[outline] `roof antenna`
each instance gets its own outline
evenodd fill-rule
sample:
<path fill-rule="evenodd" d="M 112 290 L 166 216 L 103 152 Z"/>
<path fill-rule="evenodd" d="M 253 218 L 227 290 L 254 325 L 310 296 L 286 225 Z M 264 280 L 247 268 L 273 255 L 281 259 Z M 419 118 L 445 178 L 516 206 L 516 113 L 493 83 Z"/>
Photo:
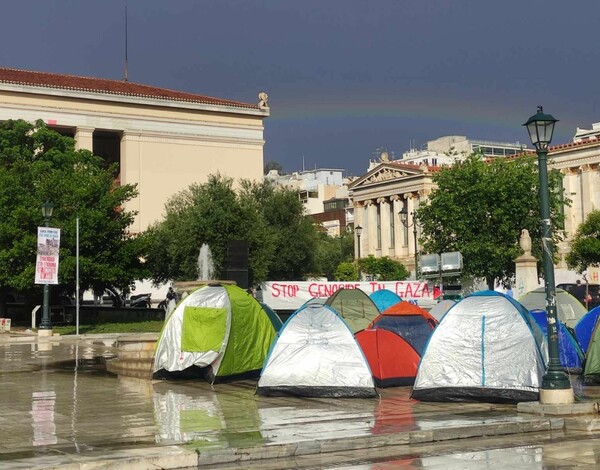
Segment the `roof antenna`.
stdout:
<path fill-rule="evenodd" d="M 128 22 L 127 7 L 127 3 L 125 6 L 125 70 L 124 81 L 128 81 Z"/>

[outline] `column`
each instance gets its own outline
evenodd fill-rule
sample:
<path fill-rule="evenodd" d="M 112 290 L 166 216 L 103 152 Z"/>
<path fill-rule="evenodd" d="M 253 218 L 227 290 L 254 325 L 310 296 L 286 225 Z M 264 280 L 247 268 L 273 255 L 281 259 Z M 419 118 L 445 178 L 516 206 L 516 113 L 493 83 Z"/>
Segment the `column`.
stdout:
<path fill-rule="evenodd" d="M 411 213 L 415 208 L 414 200 L 415 202 L 415 195 L 411 193 L 405 195 L 408 215 L 407 218 L 407 222 L 409 226 L 407 230 L 408 230 L 408 243 L 407 256 L 411 256 L 414 261 L 415 248 L 414 239 L 412 231 L 414 229 L 409 225 L 414 221 L 412 218 Z"/>
<path fill-rule="evenodd" d="M 582 193 L 581 197 L 582 203 L 582 222 L 586 220 L 587 215 L 593 210 L 593 202 L 592 204 L 593 196 L 592 176 L 593 174 L 592 169 L 590 165 L 586 164 L 581 167 L 581 181 Z"/>
<path fill-rule="evenodd" d="M 402 201 L 400 200 L 400 196 L 394 194 L 391 198 L 393 210 L 394 224 L 394 240 L 393 253 L 390 249 L 390 256 L 397 257 L 401 255 L 403 228 L 400 218 L 398 214 L 402 208 Z"/>
<path fill-rule="evenodd" d="M 78 150 L 85 149 L 93 152 L 93 136 L 94 128 L 90 127 L 77 127 L 75 135 L 75 149 Z"/>
<path fill-rule="evenodd" d="M 577 178 L 577 172 L 571 168 L 567 168 L 562 171 L 564 175 L 563 182 L 564 193 L 566 198 L 571 199 L 576 191 L 574 187 L 574 183 Z M 577 226 L 574 222 L 574 211 L 572 206 L 563 205 L 565 220 L 565 230 L 567 239 L 572 239 Z"/>
<path fill-rule="evenodd" d="M 369 255 L 375 255 L 376 250 L 377 246 L 377 208 L 373 200 L 365 201 L 367 208 L 367 228 L 366 232 L 367 236 L 367 248 L 366 252 L 362 257 L 366 257 Z"/>
<path fill-rule="evenodd" d="M 141 175 L 141 150 L 140 133 L 123 132 L 121 144 L 120 180 L 121 184 L 137 184 L 138 196 L 130 201 L 126 205 L 126 209 L 138 212 L 133 223 L 130 227 L 130 231 L 134 233 L 138 233 L 144 230 L 147 226 L 143 218 L 144 214 L 142 213 L 144 192 L 146 188 L 144 187 Z"/>
<path fill-rule="evenodd" d="M 380 256 L 388 256 L 391 248 L 390 225 L 390 205 L 386 197 L 376 199 L 379 204 L 380 212 L 381 247 Z"/>

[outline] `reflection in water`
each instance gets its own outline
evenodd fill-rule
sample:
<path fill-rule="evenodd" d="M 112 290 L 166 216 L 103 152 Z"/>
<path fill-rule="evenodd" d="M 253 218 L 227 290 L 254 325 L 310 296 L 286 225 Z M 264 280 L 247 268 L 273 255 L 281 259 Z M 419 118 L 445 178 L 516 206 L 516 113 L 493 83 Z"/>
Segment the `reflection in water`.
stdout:
<path fill-rule="evenodd" d="M 541 446 L 525 446 L 516 448 L 496 449 L 472 452 L 461 452 L 442 455 L 416 458 L 408 458 L 363 464 L 335 466 L 336 470 L 384 470 L 400 468 L 413 469 L 458 470 L 493 470 L 508 468 L 534 470 L 546 468 L 543 463 L 544 457 L 544 451 Z"/>
<path fill-rule="evenodd" d="M 160 382 L 154 384 L 154 411 L 157 428 L 156 441 L 162 444 L 195 441 L 198 446 L 224 445 L 239 447 L 262 444 L 264 440 L 261 435 L 259 418 L 253 389 L 233 389 L 226 385 L 217 390 L 210 389 L 204 384 L 196 384 L 192 387 L 181 386 L 176 383 Z"/>
<path fill-rule="evenodd" d="M 54 422 L 54 414 L 56 398 L 56 393 L 53 391 L 32 392 L 32 409 L 31 413 L 33 430 L 33 436 L 32 445 L 37 446 L 57 443 L 56 430 L 56 426 Z"/>
<path fill-rule="evenodd" d="M 190 396 L 168 388 L 168 384 L 160 383 L 154 385 L 154 397 L 153 395 L 155 418 L 158 430 L 155 440 L 159 443 L 168 444 L 182 442 L 186 442 L 197 439 L 210 441 L 217 439 L 210 435 L 221 430 L 224 426 L 216 397 Z"/>

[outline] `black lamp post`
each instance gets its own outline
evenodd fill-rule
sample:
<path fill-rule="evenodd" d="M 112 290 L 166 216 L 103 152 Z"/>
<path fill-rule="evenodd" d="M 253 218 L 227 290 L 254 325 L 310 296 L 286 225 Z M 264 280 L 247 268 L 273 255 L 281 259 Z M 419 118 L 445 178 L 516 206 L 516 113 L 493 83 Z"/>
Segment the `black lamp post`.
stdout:
<path fill-rule="evenodd" d="M 540 395 L 540 402 L 567 403 L 573 402 L 573 394 L 570 381 L 563 369 L 560 361 L 557 316 L 555 282 L 553 260 L 553 249 L 552 226 L 550 215 L 550 203 L 547 162 L 548 147 L 552 139 L 555 124 L 557 120 L 552 115 L 544 114 L 542 106 L 538 106 L 536 114 L 530 117 L 525 124 L 529 133 L 533 145 L 535 146 L 538 160 L 541 226 L 542 232 L 543 266 L 545 283 L 549 361 L 547 371 L 543 377 Z"/>
<path fill-rule="evenodd" d="M 355 232 L 357 236 L 357 259 L 360 259 L 361 257 L 361 236 L 363 228 L 360 225 L 355 227 Z"/>
<path fill-rule="evenodd" d="M 414 252 L 415 274 L 415 279 L 418 279 L 418 250 L 417 229 L 416 220 L 415 218 L 416 212 L 414 211 L 411 212 L 411 217 L 412 221 L 409 225 L 408 220 L 408 213 L 405 205 L 398 214 L 402 223 L 406 228 L 413 227 L 414 246 L 415 254 Z"/>
<path fill-rule="evenodd" d="M 47 330 L 51 330 L 52 326 L 50 318 L 49 306 L 50 288 L 49 284 L 44 284 L 43 289 L 43 304 L 42 317 L 39 329 Z M 46 201 L 42 206 L 42 213 L 44 220 L 44 226 L 49 228 L 50 219 L 53 213 L 53 205 L 50 201 Z"/>

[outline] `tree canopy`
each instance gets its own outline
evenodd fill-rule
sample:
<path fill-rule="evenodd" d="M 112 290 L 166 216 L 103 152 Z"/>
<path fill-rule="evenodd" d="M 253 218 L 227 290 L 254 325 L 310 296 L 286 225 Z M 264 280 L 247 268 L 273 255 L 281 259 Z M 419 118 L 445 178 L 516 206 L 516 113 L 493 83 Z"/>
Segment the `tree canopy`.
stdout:
<path fill-rule="evenodd" d="M 125 287 L 146 275 L 141 261 L 139 240 L 126 232 L 136 213 L 122 209 L 125 203 L 137 195 L 133 185 L 115 185 L 116 165 L 106 168 L 103 160 L 86 150 L 75 150 L 74 140 L 49 129 L 41 120 L 33 124 L 19 120 L 0 122 L 0 286 L 3 294 L 9 288 L 24 290 L 33 288 L 36 256 L 37 227 L 44 224 L 40 206 L 47 200 L 55 206 L 50 225 L 61 229 L 61 240 L 59 268 L 59 280 L 62 289 L 72 293 L 75 287 L 76 219 L 80 218 L 80 289 L 96 288 L 100 289 L 106 286 Z"/>
<path fill-rule="evenodd" d="M 400 280 L 404 280 L 408 278 L 410 274 L 403 264 L 386 256 L 378 258 L 371 255 L 366 258 L 362 258 L 358 262 L 361 272 L 374 279 L 383 281 Z"/>
<path fill-rule="evenodd" d="M 579 226 L 574 237 L 570 243 L 571 250 L 566 258 L 569 268 L 574 269 L 578 272 L 581 273 L 590 267 L 600 267 L 600 210 L 594 210 L 588 214 L 585 221 Z"/>
<path fill-rule="evenodd" d="M 287 280 L 300 280 L 315 269 L 315 253 L 317 233 L 311 221 L 303 215 L 303 207 L 296 192 L 282 187 L 275 187 L 267 181 L 259 182 L 241 181 L 238 188 L 234 189 L 232 178 L 212 174 L 206 183 L 193 185 L 171 198 L 165 207 L 165 217 L 163 221 L 150 227 L 145 235 L 146 259 L 154 280 L 161 283 L 170 280 L 192 280 L 198 278 L 198 256 L 201 245 L 205 243 L 210 246 L 216 275 L 223 277 L 226 266 L 227 244 L 229 240 L 246 240 L 249 248 L 249 277 L 254 285 L 270 279 Z"/>
<path fill-rule="evenodd" d="M 428 203 L 417 210 L 417 218 L 422 230 L 420 241 L 424 252 L 435 253 L 458 251 L 462 253 L 464 264 L 463 275 L 479 278 L 485 278 L 490 289 L 497 282 L 508 285 L 514 282 L 515 266 L 514 259 L 522 254 L 519 242 L 521 230 L 527 228 L 533 242 L 532 255 L 541 259 L 541 242 L 539 180 L 535 156 L 528 156 L 512 159 L 498 158 L 487 162 L 478 154 L 474 154 L 450 167 L 445 167 L 435 174 L 433 179 L 437 186 L 431 193 Z M 555 244 L 561 240 L 561 233 L 564 223 L 562 208 L 568 201 L 564 199 L 560 172 L 552 170 L 549 174 L 551 216 L 553 223 L 553 235 Z"/>
<path fill-rule="evenodd" d="M 270 161 L 264 164 L 264 175 L 266 175 L 272 170 L 277 170 L 279 174 L 283 174 L 283 169 L 282 165 L 278 162 L 274 161 Z"/>

